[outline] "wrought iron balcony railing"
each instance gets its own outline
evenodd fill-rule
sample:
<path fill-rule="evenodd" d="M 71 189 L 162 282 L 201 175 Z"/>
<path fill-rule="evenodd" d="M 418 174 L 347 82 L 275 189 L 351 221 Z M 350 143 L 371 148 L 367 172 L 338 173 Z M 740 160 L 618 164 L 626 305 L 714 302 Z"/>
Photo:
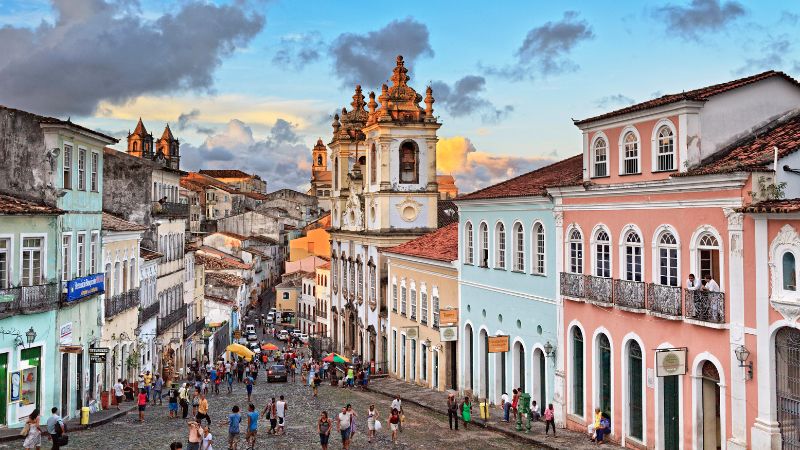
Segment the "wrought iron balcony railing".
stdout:
<path fill-rule="evenodd" d="M 130 308 L 137 307 L 140 303 L 140 291 L 138 287 L 112 297 L 107 296 L 105 299 L 105 318 L 110 318 Z"/>
<path fill-rule="evenodd" d="M 618 280 L 614 280 L 614 300 L 615 304 L 621 307 L 636 309 L 645 309 L 645 283 L 636 281 Z"/>
<path fill-rule="evenodd" d="M 180 322 L 185 320 L 187 316 L 187 311 L 185 307 L 179 307 L 179 308 L 171 312 L 165 316 L 157 318 L 157 334 L 161 335 L 169 328 L 173 325 Z"/>
<path fill-rule="evenodd" d="M 146 307 L 140 311 L 139 318 L 139 325 L 158 314 L 160 307 L 159 303 L 157 301 L 152 304 Z"/>
<path fill-rule="evenodd" d="M 682 288 L 675 286 L 670 286 L 653 283 L 649 283 L 647 295 L 647 309 L 651 312 L 664 315 L 680 317 L 682 314 Z"/>
<path fill-rule="evenodd" d="M 185 218 L 189 217 L 189 204 L 167 202 L 161 203 L 157 202 L 153 204 L 152 211 L 152 215 L 158 217 Z"/>
<path fill-rule="evenodd" d="M 205 317 L 200 317 L 185 327 L 184 332 L 184 338 L 187 338 L 195 334 L 203 329 L 205 325 Z"/>
<path fill-rule="evenodd" d="M 611 278 L 592 276 L 586 276 L 584 283 L 584 293 L 586 299 L 594 302 L 612 305 L 613 303 L 613 282 Z"/>
<path fill-rule="evenodd" d="M 562 272 L 560 275 L 560 291 L 561 295 L 569 297 L 581 299 L 584 298 L 584 292 L 585 280 L 583 274 L 570 273 Z"/>
<path fill-rule="evenodd" d="M 725 294 L 722 292 L 713 292 L 687 289 L 685 292 L 685 318 L 714 323 L 725 323 Z"/>
<path fill-rule="evenodd" d="M 31 314 L 56 309 L 59 304 L 61 295 L 59 282 L 39 285 L 14 287 L 4 289 L 0 289 L 0 318 L 5 318 L 13 315 L 22 314 Z"/>

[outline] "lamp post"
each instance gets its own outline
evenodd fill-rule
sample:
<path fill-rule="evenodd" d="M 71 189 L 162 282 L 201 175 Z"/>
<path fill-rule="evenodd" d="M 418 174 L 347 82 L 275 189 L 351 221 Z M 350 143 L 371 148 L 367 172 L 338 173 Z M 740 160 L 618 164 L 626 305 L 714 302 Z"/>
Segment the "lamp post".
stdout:
<path fill-rule="evenodd" d="M 750 351 L 743 345 L 739 345 L 734 351 L 736 357 L 739 362 L 739 368 L 747 368 L 746 375 L 746 380 L 751 380 L 753 377 L 753 362 L 748 360 L 750 355 Z M 747 361 L 747 363 L 744 362 Z"/>
<path fill-rule="evenodd" d="M 556 353 L 556 348 L 548 339 L 544 345 L 544 349 L 546 357 L 551 358 L 552 358 L 554 367 L 556 363 L 555 359 Z"/>

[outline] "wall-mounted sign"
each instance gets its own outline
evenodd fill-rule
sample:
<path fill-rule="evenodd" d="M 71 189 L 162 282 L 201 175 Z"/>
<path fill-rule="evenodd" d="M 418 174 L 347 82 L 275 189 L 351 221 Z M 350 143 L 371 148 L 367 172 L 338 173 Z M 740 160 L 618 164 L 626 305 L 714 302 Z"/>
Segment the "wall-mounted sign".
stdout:
<path fill-rule="evenodd" d="M 440 323 L 444 325 L 458 324 L 459 319 L 458 318 L 458 309 L 447 309 L 443 310 L 440 310 Z"/>
<path fill-rule="evenodd" d="M 60 327 L 59 344 L 62 345 L 68 345 L 72 343 L 72 335 L 73 327 L 72 322 L 67 322 Z"/>
<path fill-rule="evenodd" d="M 686 360 L 687 348 L 675 348 L 673 349 L 660 349 L 656 350 L 656 376 L 661 377 L 679 375 L 685 375 L 686 371 Z"/>
<path fill-rule="evenodd" d="M 508 334 L 503 336 L 492 336 L 488 337 L 488 353 L 501 353 L 509 351 L 509 338 Z"/>
<path fill-rule="evenodd" d="M 20 384 L 21 374 L 18 370 L 11 373 L 10 382 L 10 402 L 18 402 L 20 399 Z"/>
<path fill-rule="evenodd" d="M 458 326 L 450 326 L 448 327 L 440 327 L 440 340 L 443 342 L 450 342 L 458 340 Z"/>
<path fill-rule="evenodd" d="M 104 292 L 104 274 L 100 273 L 67 281 L 67 294 L 66 301 L 73 301 L 92 295 L 98 294 Z"/>
<path fill-rule="evenodd" d="M 110 350 L 109 348 L 89 348 L 88 351 L 91 364 L 92 363 L 106 363 L 106 357 Z"/>
<path fill-rule="evenodd" d="M 419 336 L 419 327 L 415 326 L 411 327 L 404 327 L 403 330 L 405 332 L 407 339 L 417 339 Z"/>

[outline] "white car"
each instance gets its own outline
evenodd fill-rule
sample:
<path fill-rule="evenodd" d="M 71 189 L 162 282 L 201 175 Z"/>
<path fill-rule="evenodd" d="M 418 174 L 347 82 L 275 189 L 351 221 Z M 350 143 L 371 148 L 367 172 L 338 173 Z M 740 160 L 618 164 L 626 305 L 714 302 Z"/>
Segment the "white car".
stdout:
<path fill-rule="evenodd" d="M 275 314 L 272 312 L 270 312 L 266 317 L 267 324 L 268 323 L 274 323 L 275 321 Z"/>
<path fill-rule="evenodd" d="M 277 338 L 282 341 L 284 341 L 288 340 L 289 335 L 288 331 L 284 330 L 281 330 L 278 334 Z"/>
<path fill-rule="evenodd" d="M 308 344 L 309 340 L 309 338 L 308 334 L 304 333 L 301 333 L 297 335 L 297 338 L 304 344 Z"/>
<path fill-rule="evenodd" d="M 252 324 L 247 324 L 246 327 L 246 334 L 256 333 L 256 329 L 254 325 Z"/>
<path fill-rule="evenodd" d="M 300 330 L 298 329 L 294 329 L 291 333 L 292 336 L 297 338 L 298 337 L 302 334 Z"/>

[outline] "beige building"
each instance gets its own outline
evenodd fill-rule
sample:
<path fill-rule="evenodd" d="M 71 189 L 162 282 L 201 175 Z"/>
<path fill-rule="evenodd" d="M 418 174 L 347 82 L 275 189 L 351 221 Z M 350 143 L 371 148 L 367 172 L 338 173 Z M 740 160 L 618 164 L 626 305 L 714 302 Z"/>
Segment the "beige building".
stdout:
<path fill-rule="evenodd" d="M 257 175 L 252 175 L 239 170 L 223 170 L 200 170 L 199 173 L 216 179 L 230 185 L 243 192 L 251 192 L 263 194 L 267 194 L 267 182 L 263 180 Z"/>
<path fill-rule="evenodd" d="M 299 271 L 292 273 L 283 275 L 283 281 L 275 286 L 276 294 L 276 308 L 280 311 L 286 311 L 297 312 L 298 305 L 298 301 L 302 293 L 303 278 L 310 276 L 313 277 L 313 273 Z"/>
<path fill-rule="evenodd" d="M 316 285 L 315 289 L 316 305 L 316 327 L 315 331 L 317 336 L 322 337 L 330 337 L 329 331 L 330 325 L 329 319 L 330 315 L 330 262 L 328 262 L 316 268 Z"/>
<path fill-rule="evenodd" d="M 440 391 L 457 388 L 458 359 L 457 348 L 458 267 L 455 262 L 458 258 L 458 224 L 454 223 L 401 245 L 384 250 L 383 254 L 387 261 L 390 296 L 389 328 L 390 342 L 388 370 L 391 375 L 399 379 Z"/>

